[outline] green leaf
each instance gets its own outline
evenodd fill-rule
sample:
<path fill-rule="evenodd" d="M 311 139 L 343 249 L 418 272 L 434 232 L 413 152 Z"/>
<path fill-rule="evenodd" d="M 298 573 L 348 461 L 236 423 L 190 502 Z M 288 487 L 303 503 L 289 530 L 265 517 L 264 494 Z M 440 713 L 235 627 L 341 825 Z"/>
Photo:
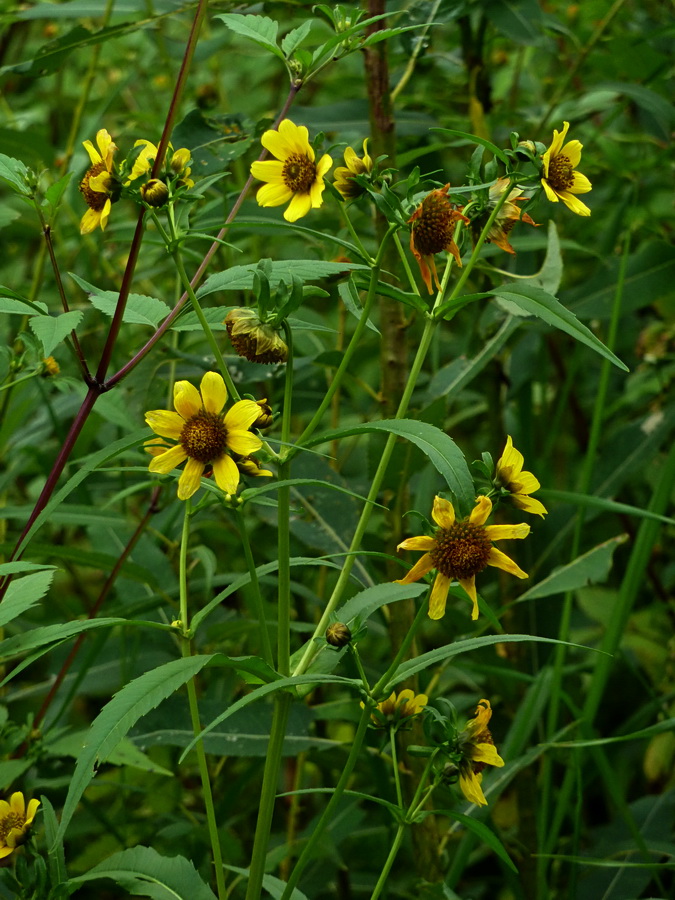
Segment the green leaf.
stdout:
<path fill-rule="evenodd" d="M 455 810 L 436 809 L 425 811 L 425 816 L 433 814 L 444 815 L 457 821 L 479 838 L 481 842 L 491 848 L 496 854 L 513 872 L 517 874 L 518 870 L 508 854 L 505 848 L 495 833 L 484 823 L 472 817 L 453 811 Z"/>
<path fill-rule="evenodd" d="M 127 766 L 151 773 L 172 777 L 174 773 L 153 761 L 126 736 L 109 755 L 106 762 L 118 766 Z M 45 752 L 48 756 L 57 757 L 68 757 L 78 758 L 89 729 L 83 729 L 63 735 L 52 742 L 47 741 L 45 745 Z"/>
<path fill-rule="evenodd" d="M 268 483 L 256 488 L 248 488 L 241 492 L 240 499 L 245 500 L 252 500 L 261 495 L 287 486 L 291 487 L 312 485 L 345 494 L 353 497 L 364 502 L 369 502 L 383 509 L 387 507 L 373 501 L 369 501 L 366 497 L 341 486 L 330 482 L 314 478 L 297 478 Z"/>
<path fill-rule="evenodd" d="M 418 293 L 404 291 L 390 284 L 378 281 L 377 288 L 377 294 L 387 296 L 421 312 L 428 313 L 429 309 L 428 305 Z M 359 289 L 367 290 L 368 286 L 367 282 L 357 278 L 356 285 Z M 339 285 L 341 297 L 343 285 Z"/>
<path fill-rule="evenodd" d="M 490 141 L 486 139 L 476 135 L 456 130 L 435 127 L 430 129 L 431 131 L 453 137 L 458 137 L 467 140 L 472 143 L 481 145 L 492 153 L 502 162 L 506 165 L 509 165 L 509 159 L 505 152 Z"/>
<path fill-rule="evenodd" d="M 362 591 L 352 597 L 341 607 L 336 610 L 335 615 L 338 621 L 348 624 L 358 617 L 359 621 L 365 621 L 378 609 L 384 605 L 405 599 L 415 598 L 428 590 L 428 584 L 401 585 L 389 583 L 372 586 Z"/>
<path fill-rule="evenodd" d="M 106 760 L 135 723 L 143 716 L 180 688 L 206 666 L 213 657 L 209 655 L 200 655 L 173 660 L 150 671 L 127 683 L 106 705 L 91 725 L 88 736 L 78 760 L 64 805 L 58 836 L 63 837 L 82 795 L 94 776 L 96 766 Z"/>
<path fill-rule="evenodd" d="M 228 313 L 233 307 L 217 306 L 219 307 L 208 307 L 202 310 L 205 318 L 212 331 L 226 331 L 226 327 L 224 321 Z M 171 326 L 172 330 L 179 332 L 198 331 L 202 331 L 203 327 L 196 314 L 192 309 L 181 314 L 174 322 Z"/>
<path fill-rule="evenodd" d="M 287 33 L 281 42 L 281 48 L 286 58 L 290 58 L 294 52 L 303 42 L 309 33 L 313 22 L 312 20 L 306 20 L 303 24 Z"/>
<path fill-rule="evenodd" d="M 153 297 L 131 293 L 128 297 L 123 316 L 123 322 L 130 324 L 137 324 L 148 325 L 155 328 L 170 314 L 171 308 L 163 301 Z M 90 301 L 94 307 L 112 318 L 115 313 L 120 295 L 113 291 L 103 291 L 73 273 L 69 273 L 71 278 L 90 296 Z"/>
<path fill-rule="evenodd" d="M 556 569 L 546 578 L 517 598 L 517 603 L 571 591 L 590 584 L 603 583 L 607 578 L 612 565 L 613 554 L 616 548 L 628 540 L 628 535 L 621 534 L 600 544 L 566 565 Z"/>
<path fill-rule="evenodd" d="M 48 591 L 55 572 L 55 567 L 46 568 L 42 571 L 35 572 L 13 581 L 10 585 L 4 599 L 0 605 L 0 628 L 24 613 L 38 602 Z"/>
<path fill-rule="evenodd" d="M 0 657 L 7 659 L 25 652 L 70 638 L 90 630 L 102 628 L 109 628 L 122 625 L 130 625 L 132 621 L 122 618 L 101 618 L 81 620 L 37 627 L 23 633 L 15 635 L 0 642 Z M 154 627 L 154 623 L 146 623 Z"/>
<path fill-rule="evenodd" d="M 338 285 L 338 293 L 347 311 L 355 318 L 359 320 L 363 311 L 354 281 L 350 278 L 348 282 L 343 282 Z M 380 336 L 380 331 L 369 317 L 366 321 L 366 326 Z"/>
<path fill-rule="evenodd" d="M 15 192 L 25 197 L 32 197 L 32 191 L 29 185 L 29 171 L 22 161 L 5 155 L 0 152 L 0 178 L 11 186 Z"/>
<path fill-rule="evenodd" d="M 666 732 L 671 732 L 675 733 L 675 718 L 668 718 L 645 728 L 629 734 L 623 734 L 618 736 L 575 741 L 565 741 L 547 742 L 545 747 L 564 747 L 574 749 L 579 749 L 587 747 L 600 746 L 634 740 L 642 739 Z"/>
<path fill-rule="evenodd" d="M 33 758 L 25 758 L 23 759 L 11 759 L 0 762 L 0 789 L 6 790 L 24 774 L 29 769 L 35 764 Z"/>
<path fill-rule="evenodd" d="M 307 446 L 311 447 L 345 437 L 367 433 L 386 432 L 402 437 L 410 441 L 423 451 L 446 481 L 448 487 L 456 497 L 462 510 L 466 512 L 473 508 L 475 500 L 474 484 L 463 454 L 452 439 L 438 428 L 427 423 L 406 419 L 393 419 L 362 424 L 329 432 L 313 437 L 308 441 Z"/>
<path fill-rule="evenodd" d="M 47 860 L 51 881 L 54 886 L 59 885 L 67 880 L 63 842 L 57 839 L 58 825 L 58 819 L 48 796 L 42 795 L 40 799 L 44 825 L 46 842 L 49 849 Z"/>
<path fill-rule="evenodd" d="M 192 109 L 175 129 L 172 135 L 173 146 L 187 147 L 191 152 L 194 175 L 207 176 L 218 174 L 222 175 L 229 164 L 243 155 L 250 147 L 253 142 L 250 122 L 240 114 L 229 114 L 207 115 L 201 109 Z M 196 190 L 202 193 L 209 184 L 209 179 L 203 179 L 192 189 L 191 194 Z M 192 232 L 188 237 L 193 238 L 196 234 Z"/>
<path fill-rule="evenodd" d="M 284 55 L 277 45 L 278 23 L 267 17 L 255 15 L 245 15 L 230 13 L 215 16 L 216 19 L 220 19 L 230 30 L 251 40 L 263 48 L 268 50 L 284 61 Z"/>
<path fill-rule="evenodd" d="M 72 890 L 84 883 L 103 878 L 111 879 L 128 892 L 136 896 L 150 897 L 154 900 L 215 900 L 215 896 L 199 875 L 192 862 L 181 856 L 167 857 L 161 855 L 151 847 L 137 846 L 114 854 L 81 876 L 73 878 L 66 882 L 66 887 Z"/>
<path fill-rule="evenodd" d="M 58 70 L 68 61 L 72 60 L 72 54 L 76 53 L 85 47 L 108 41 L 109 39 L 120 36 L 128 31 L 133 31 L 138 26 L 126 24 L 101 29 L 96 32 L 92 32 L 83 27 L 78 25 L 66 34 L 40 47 L 35 56 L 17 63 L 0 68 L 0 76 L 10 72 L 37 77 L 48 75 Z"/>
<path fill-rule="evenodd" d="M 264 889 L 269 893 L 273 900 L 281 900 L 281 899 L 288 884 L 277 877 L 270 875 L 264 875 L 262 884 Z M 224 865 L 224 868 L 228 870 L 244 876 L 248 878 L 250 870 L 230 865 Z M 290 896 L 289 900 L 308 900 L 305 894 L 295 887 Z"/>
<path fill-rule="evenodd" d="M 24 315 L 31 316 L 48 312 L 48 307 L 45 303 L 38 301 L 33 302 L 21 297 L 3 286 L 0 286 L 0 292 L 9 296 L 0 296 L 0 313 Z"/>
<path fill-rule="evenodd" d="M 596 496 L 552 489 L 542 489 L 540 495 L 546 499 L 557 501 L 561 503 L 568 503 L 579 506 L 598 509 L 619 514 L 625 514 L 662 522 L 666 524 L 675 524 L 675 519 L 658 515 L 648 510 Z"/>
<path fill-rule="evenodd" d="M 351 270 L 368 270 L 366 265 L 344 262 L 326 262 L 318 260 L 301 260 L 275 260 L 271 264 L 270 282 L 272 289 L 277 288 L 281 282 L 292 285 L 294 276 L 299 278 L 303 283 L 344 274 Z M 230 290 L 239 291 L 252 289 L 257 263 L 240 266 L 234 266 L 210 276 L 197 292 L 198 298 L 217 291 Z"/>
<path fill-rule="evenodd" d="M 45 356 L 49 356 L 57 345 L 76 328 L 82 318 L 83 314 L 81 310 L 73 310 L 54 317 L 50 316 L 32 316 L 29 320 L 31 329 L 41 342 L 43 346 Z"/>
<path fill-rule="evenodd" d="M 58 209 L 63 195 L 69 184 L 73 174 L 72 172 L 68 172 L 47 188 L 45 194 L 45 198 L 51 209 L 52 216 Z"/>
<path fill-rule="evenodd" d="M 554 297 L 546 291 L 533 285 L 510 283 L 494 289 L 492 293 L 507 302 L 503 304 L 508 312 L 518 315 L 520 310 L 540 318 L 548 324 L 561 330 L 592 349 L 624 371 L 628 371 L 627 366 L 613 353 L 571 312 Z"/>

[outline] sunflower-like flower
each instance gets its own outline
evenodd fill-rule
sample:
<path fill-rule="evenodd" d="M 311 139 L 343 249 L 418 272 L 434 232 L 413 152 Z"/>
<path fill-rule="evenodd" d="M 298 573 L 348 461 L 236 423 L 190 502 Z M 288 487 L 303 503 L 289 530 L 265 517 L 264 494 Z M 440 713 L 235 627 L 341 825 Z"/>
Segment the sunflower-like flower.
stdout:
<path fill-rule="evenodd" d="M 191 170 L 189 164 L 191 157 L 190 151 L 186 148 L 182 148 L 174 152 L 172 147 L 169 143 L 168 152 L 172 154 L 169 163 L 167 175 L 178 176 L 178 184 L 189 188 L 194 187 L 194 181 L 190 178 Z M 158 153 L 158 147 L 148 140 L 140 139 L 135 142 L 134 146 L 143 148 L 136 159 L 130 172 L 127 184 L 150 172 Z"/>
<path fill-rule="evenodd" d="M 536 227 L 536 224 L 527 213 L 523 213 L 516 204 L 526 198 L 518 195 L 520 190 L 516 185 L 509 193 L 489 231 L 486 240 L 495 244 L 501 249 L 511 254 L 516 254 L 508 239 L 510 232 L 518 221 L 522 221 Z M 509 186 L 510 182 L 508 178 L 500 178 L 489 188 L 489 201 L 485 217 L 485 222 L 490 212 L 496 205 Z M 479 219 L 474 225 L 480 225 Z M 483 228 L 482 224 L 479 231 Z"/>
<path fill-rule="evenodd" d="M 564 143 L 570 123 L 564 121 L 562 132 L 554 130 L 552 143 L 542 156 L 543 172 L 541 183 L 548 199 L 554 203 L 561 199 L 572 212 L 582 216 L 590 216 L 592 211 L 574 195 L 588 192 L 593 188 L 587 177 L 575 170 L 581 159 L 582 145 L 577 139 Z"/>
<path fill-rule="evenodd" d="M 371 724 L 377 728 L 387 728 L 392 724 L 397 726 L 410 724 L 404 720 L 409 720 L 420 714 L 427 705 L 428 697 L 423 694 L 417 695 L 410 689 L 405 689 L 397 695 L 394 691 L 387 699 L 380 702 L 371 714 Z"/>
<path fill-rule="evenodd" d="M 33 822 L 37 810 L 40 804 L 40 800 L 34 799 L 30 800 L 27 807 L 22 792 L 14 792 L 8 801 L 0 798 L 0 859 L 7 857 L 19 846 L 26 841 L 28 831 Z"/>
<path fill-rule="evenodd" d="M 220 374 L 208 371 L 202 378 L 199 391 L 187 381 L 176 382 L 174 389 L 174 412 L 163 410 L 148 411 L 145 416 L 146 422 L 157 435 L 177 441 L 175 445 L 162 449 L 162 442 L 152 441 L 145 448 L 153 456 L 148 469 L 155 473 L 167 474 L 187 460 L 178 483 L 178 498 L 186 501 L 199 489 L 201 477 L 207 466 L 211 465 L 217 485 L 228 494 L 235 494 L 240 478 L 240 471 L 230 452 L 246 458 L 262 446 L 262 441 L 248 430 L 260 413 L 260 408 L 253 400 L 239 400 L 224 414 L 223 409 L 227 400 L 227 389 Z"/>
<path fill-rule="evenodd" d="M 523 471 L 524 457 L 513 445 L 512 437 L 509 435 L 502 455 L 496 465 L 494 483 L 498 488 L 502 488 L 508 491 L 513 505 L 527 512 L 542 516 L 547 515 L 547 509 L 539 500 L 528 496 L 540 488 L 540 482 L 531 472 Z"/>
<path fill-rule="evenodd" d="M 288 119 L 284 119 L 277 130 L 268 130 L 262 135 L 261 143 L 275 158 L 275 160 L 257 161 L 251 165 L 251 173 L 253 177 L 267 183 L 260 187 L 257 193 L 257 202 L 261 207 L 278 206 L 290 201 L 283 218 L 292 223 L 309 213 L 311 209 L 320 207 L 323 201 L 322 196 L 325 187 L 324 178 L 332 164 L 332 158 L 327 154 L 323 155 L 319 162 L 315 162 L 315 152 L 309 142 L 308 131 L 305 126 L 298 126 Z"/>
<path fill-rule="evenodd" d="M 431 191 L 422 201 L 408 221 L 411 226 L 410 248 L 419 265 L 422 277 L 429 293 L 432 293 L 432 276 L 437 289 L 440 290 L 440 285 L 435 264 L 434 255 L 446 250 L 452 254 L 458 266 L 462 265 L 458 248 L 454 240 L 455 227 L 458 221 L 470 222 L 460 211 L 454 209 L 447 195 L 451 185 L 447 184 L 442 188 Z"/>
<path fill-rule="evenodd" d="M 351 147 L 346 148 L 344 154 L 345 166 L 336 168 L 334 186 L 345 200 L 352 200 L 362 195 L 366 190 L 354 180 L 354 175 L 370 174 L 373 169 L 373 161 L 367 151 L 367 138 L 363 143 L 363 158 L 359 157 Z"/>
<path fill-rule="evenodd" d="M 459 764 L 459 786 L 467 800 L 478 805 L 488 805 L 481 787 L 482 772 L 487 764 L 497 767 L 504 767 L 504 760 L 499 756 L 488 726 L 492 713 L 490 702 L 482 698 L 478 704 L 474 718 L 468 721 L 463 732 L 458 735 L 458 746 L 462 754 L 462 759 Z"/>
<path fill-rule="evenodd" d="M 80 233 L 84 235 L 93 232 L 99 225 L 103 231 L 107 224 L 112 204 L 119 198 L 120 186 L 113 173 L 113 156 L 117 148 L 107 130 L 101 128 L 96 135 L 97 150 L 89 140 L 82 142 L 91 160 L 91 166 L 86 172 L 80 184 L 79 188 L 89 208 L 82 218 L 80 225 Z"/>
<path fill-rule="evenodd" d="M 288 346 L 273 325 L 263 322 L 253 308 L 236 308 L 229 311 L 224 321 L 232 345 L 239 356 L 260 364 L 272 364 L 286 362 L 288 355 Z"/>
<path fill-rule="evenodd" d="M 437 571 L 429 602 L 429 618 L 440 619 L 444 615 L 449 587 L 453 580 L 457 580 L 473 602 L 472 619 L 478 619 L 479 610 L 475 585 L 475 576 L 489 566 L 494 566 L 521 578 L 528 578 L 527 574 L 502 552 L 491 545 L 493 541 L 527 537 L 531 528 L 528 524 L 510 525 L 484 525 L 493 510 L 491 500 L 485 496 L 479 496 L 471 513 L 466 519 L 457 522 L 453 504 L 441 497 L 435 496 L 432 514 L 433 520 L 439 527 L 434 537 L 420 536 L 409 538 L 400 543 L 396 549 L 419 550 L 426 551 L 405 577 L 395 583 L 407 584 L 417 581 L 433 569 Z"/>

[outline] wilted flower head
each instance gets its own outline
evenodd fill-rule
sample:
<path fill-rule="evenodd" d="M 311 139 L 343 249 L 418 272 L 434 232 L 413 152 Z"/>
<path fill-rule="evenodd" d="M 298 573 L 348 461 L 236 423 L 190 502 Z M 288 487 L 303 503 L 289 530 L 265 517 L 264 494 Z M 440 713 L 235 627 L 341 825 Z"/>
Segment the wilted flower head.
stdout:
<path fill-rule="evenodd" d="M 497 752 L 488 724 L 492 715 L 490 703 L 487 699 L 481 699 L 478 704 L 474 718 L 468 721 L 463 732 L 458 735 L 458 749 L 463 754 L 459 766 L 459 786 L 467 800 L 478 805 L 488 805 L 481 787 L 482 773 L 487 764 L 497 767 L 504 767 L 504 761 Z"/>
<path fill-rule="evenodd" d="M 453 580 L 457 580 L 473 602 L 472 619 L 478 619 L 479 610 L 474 577 L 489 566 L 494 566 L 521 578 L 528 578 L 527 574 L 508 557 L 492 545 L 493 541 L 527 537 L 531 528 L 528 524 L 510 525 L 484 525 L 493 510 L 489 497 L 481 496 L 476 499 L 476 506 L 466 519 L 457 522 L 453 504 L 437 495 L 434 500 L 432 518 L 439 527 L 434 536 L 419 536 L 406 539 L 396 549 L 423 550 L 424 554 L 407 574 L 395 583 L 407 584 L 417 581 L 433 569 L 438 570 L 429 601 L 429 618 L 440 619 L 444 615 L 449 588 Z"/>
<path fill-rule="evenodd" d="M 237 308 L 230 311 L 224 320 L 231 343 L 238 355 L 247 359 L 252 362 L 263 364 L 271 364 L 285 362 L 288 355 L 288 347 L 279 333 L 271 324 L 263 323 L 255 310 L 248 308 Z"/>
<path fill-rule="evenodd" d="M 174 152 L 172 147 L 169 143 L 168 149 L 169 159 L 165 174 L 171 176 L 179 176 L 177 184 L 190 188 L 194 186 L 194 181 L 190 178 L 191 170 L 189 164 L 191 157 L 190 151 L 186 148 L 181 148 Z M 134 147 L 142 146 L 142 149 L 135 161 L 128 178 L 127 184 L 150 172 L 158 153 L 158 147 L 148 140 L 140 139 L 135 142 Z M 161 167 L 158 174 L 162 174 Z"/>
<path fill-rule="evenodd" d="M 304 126 L 298 126 L 288 119 L 284 119 L 277 130 L 268 130 L 262 135 L 261 144 L 274 156 L 275 160 L 256 161 L 251 166 L 251 176 L 267 183 L 257 191 L 257 202 L 261 207 L 276 206 L 289 202 L 283 218 L 292 223 L 309 213 L 311 209 L 320 207 L 323 201 L 324 179 L 332 164 L 332 158 L 326 153 L 316 164 L 314 150 L 309 142 L 308 129 Z"/>
<path fill-rule="evenodd" d="M 421 713 L 427 704 L 429 698 L 423 694 L 417 695 L 410 689 L 405 689 L 397 695 L 394 691 L 387 699 L 380 702 L 371 714 L 371 724 L 377 728 L 387 728 L 392 725 L 410 724 L 405 720 L 410 720 Z"/>
<path fill-rule="evenodd" d="M 494 483 L 496 487 L 507 490 L 513 505 L 527 512 L 542 516 L 546 515 L 547 511 L 543 504 L 538 500 L 528 496 L 540 488 L 540 482 L 531 472 L 523 471 L 524 457 L 513 445 L 512 439 L 509 434 L 503 453 L 496 466 Z"/>
<path fill-rule="evenodd" d="M 353 179 L 355 175 L 369 174 L 373 168 L 373 161 L 367 151 L 367 138 L 363 143 L 363 158 L 358 157 L 351 147 L 346 148 L 344 154 L 345 166 L 336 168 L 334 186 L 345 200 L 355 199 L 364 193 L 365 189 Z"/>
<path fill-rule="evenodd" d="M 572 212 L 582 216 L 590 216 L 591 210 L 574 195 L 588 192 L 593 188 L 587 177 L 575 170 L 581 159 L 582 144 L 577 140 L 564 143 L 570 123 L 564 122 L 562 132 L 554 130 L 552 143 L 542 156 L 542 176 L 541 183 L 548 199 L 553 202 L 563 201 Z"/>
<path fill-rule="evenodd" d="M 452 254 L 458 266 L 462 265 L 458 248 L 454 240 L 455 228 L 459 221 L 470 222 L 461 212 L 453 208 L 448 196 L 450 185 L 446 184 L 443 188 L 431 191 L 422 201 L 408 221 L 411 226 L 410 248 L 419 265 L 423 280 L 429 292 L 432 293 L 432 276 L 437 289 L 441 290 L 433 255 L 446 250 Z"/>
<path fill-rule="evenodd" d="M 112 205 L 119 197 L 120 185 L 114 175 L 113 155 L 117 148 L 107 130 L 101 128 L 96 135 L 97 150 L 89 140 L 82 142 L 91 160 L 91 165 L 84 175 L 79 188 L 89 208 L 82 218 L 80 225 L 80 234 L 88 234 L 100 226 L 103 231 L 107 224 Z"/>
<path fill-rule="evenodd" d="M 534 226 L 537 225 L 527 213 L 522 213 L 520 209 L 516 204 L 526 198 L 518 195 L 521 190 L 516 186 L 509 191 L 508 197 L 502 205 L 488 233 L 486 240 L 495 244 L 507 253 L 516 254 L 508 239 L 510 233 L 516 223 L 521 221 Z M 477 238 L 489 215 L 510 185 L 509 178 L 500 178 L 489 188 L 489 200 L 488 205 L 482 216 L 472 222 Z"/>
<path fill-rule="evenodd" d="M 35 815 L 40 804 L 40 800 L 34 799 L 30 800 L 27 807 L 22 792 L 14 792 L 8 801 L 0 798 L 0 860 L 12 854 L 16 848 L 25 842 L 28 831 L 33 822 Z"/>

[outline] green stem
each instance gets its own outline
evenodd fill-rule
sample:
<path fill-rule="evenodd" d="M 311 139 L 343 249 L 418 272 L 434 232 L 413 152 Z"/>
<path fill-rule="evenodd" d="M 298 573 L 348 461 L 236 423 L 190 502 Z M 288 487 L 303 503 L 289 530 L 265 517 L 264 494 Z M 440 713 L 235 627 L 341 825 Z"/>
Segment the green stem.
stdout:
<path fill-rule="evenodd" d="M 381 894 L 384 887 L 388 880 L 390 871 L 397 856 L 404 837 L 405 830 L 405 826 L 402 822 L 398 827 L 390 850 L 381 872 L 378 880 L 371 896 L 371 900 L 376 900 Z"/>
<path fill-rule="evenodd" d="M 393 724 L 390 724 L 389 732 L 390 732 L 391 755 L 392 759 L 392 766 L 395 785 L 397 800 L 399 807 L 403 810 L 403 798 L 400 780 L 400 775 L 398 765 L 396 742 L 396 729 Z"/>
<path fill-rule="evenodd" d="M 202 787 L 202 791 L 213 858 L 218 896 L 219 900 L 225 900 L 226 892 L 223 863 L 210 779 L 205 750 L 202 741 L 198 741 L 195 748 Z M 189 529 L 191 514 L 191 501 L 186 500 L 179 560 L 179 605 L 182 628 L 181 650 L 183 657 L 190 657 L 192 653 L 192 646 L 189 634 L 188 594 L 187 577 L 187 555 L 189 540 Z M 187 690 L 191 721 L 194 736 L 198 739 L 202 731 L 199 715 L 195 676 L 187 682 Z"/>
<path fill-rule="evenodd" d="M 35 370 L 35 371 L 14 380 L 6 383 L 0 386 L 0 392 L 10 389 L 12 389 L 20 384 L 33 378 L 40 374 L 40 370 Z"/>
<path fill-rule="evenodd" d="M 263 657 L 270 667 L 274 668 L 274 659 L 271 642 L 265 616 L 265 611 L 254 559 L 246 527 L 245 518 L 240 508 L 235 509 L 240 538 L 251 580 L 251 585 L 253 592 L 253 600 L 254 612 L 258 622 L 260 643 Z"/>
<path fill-rule="evenodd" d="M 365 249 L 356 230 L 355 230 L 347 209 L 347 202 L 342 202 L 339 207 L 344 220 L 356 247 L 363 258 L 369 264 L 374 266 L 375 262 Z"/>
<path fill-rule="evenodd" d="M 340 801 L 348 783 L 357 760 L 360 753 L 370 719 L 370 707 L 367 703 L 363 709 L 349 755 L 330 801 L 316 825 L 303 850 L 295 866 L 280 900 L 289 900 L 304 870 L 311 859 L 315 847 L 323 835 L 325 829 L 332 819 L 335 809 Z M 247 896 L 246 900 L 257 900 L 257 898 Z"/>
<path fill-rule="evenodd" d="M 412 291 L 420 297 L 420 293 L 413 273 L 410 266 L 408 259 L 402 246 L 397 232 L 394 235 L 394 241 L 401 261 L 410 285 Z"/>

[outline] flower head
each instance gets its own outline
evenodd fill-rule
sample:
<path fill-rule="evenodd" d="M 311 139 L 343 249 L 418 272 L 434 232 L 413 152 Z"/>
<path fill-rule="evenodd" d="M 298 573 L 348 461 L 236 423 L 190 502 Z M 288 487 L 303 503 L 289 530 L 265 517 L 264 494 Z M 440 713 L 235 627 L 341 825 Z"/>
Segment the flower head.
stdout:
<path fill-rule="evenodd" d="M 311 209 L 320 207 L 323 201 L 324 179 L 332 164 L 332 158 L 326 153 L 317 164 L 314 151 L 309 142 L 308 131 L 305 126 L 298 126 L 288 119 L 284 119 L 277 130 L 268 130 L 262 135 L 261 143 L 275 158 L 275 160 L 257 161 L 251 165 L 251 175 L 266 183 L 257 191 L 257 201 L 260 206 L 278 206 L 290 201 L 283 218 L 292 223 L 309 213 Z"/>
<path fill-rule="evenodd" d="M 421 713 L 427 704 L 429 698 L 423 694 L 417 695 L 410 689 L 405 689 L 397 695 L 394 691 L 386 700 L 379 703 L 371 714 L 371 724 L 377 728 L 386 728 L 390 725 L 410 724 L 403 720 L 409 720 Z"/>
<path fill-rule="evenodd" d="M 482 772 L 487 764 L 497 767 L 504 767 L 504 760 L 499 756 L 488 726 L 492 713 L 490 702 L 482 698 L 478 704 L 474 718 L 468 721 L 463 732 L 458 735 L 459 748 L 462 754 L 462 759 L 459 763 L 459 786 L 467 800 L 478 805 L 488 805 L 481 787 Z"/>
<path fill-rule="evenodd" d="M 355 199 L 363 194 L 365 189 L 354 180 L 355 175 L 369 174 L 373 168 L 373 161 L 367 151 L 367 138 L 363 143 L 363 158 L 358 157 L 354 150 L 350 146 L 345 149 L 344 158 L 345 166 L 336 168 L 334 186 L 345 200 Z"/>
<path fill-rule="evenodd" d="M 462 266 L 458 248 L 454 240 L 455 226 L 460 219 L 468 224 L 469 220 L 453 207 L 447 195 L 451 185 L 447 184 L 442 188 L 431 191 L 422 201 L 408 221 L 411 226 L 410 248 L 418 262 L 423 280 L 429 292 L 432 293 L 432 274 L 436 288 L 441 290 L 435 264 L 434 255 L 443 251 L 448 251 L 452 254 L 458 266 Z"/>
<path fill-rule="evenodd" d="M 34 799 L 30 800 L 27 807 L 22 792 L 14 792 L 8 801 L 0 798 L 0 859 L 7 857 L 19 846 L 25 842 L 28 831 L 33 822 L 37 810 L 40 804 L 40 800 Z"/>
<path fill-rule="evenodd" d="M 512 437 L 508 435 L 506 445 L 502 455 L 496 465 L 494 484 L 510 493 L 511 502 L 517 507 L 525 511 L 542 516 L 546 515 L 547 510 L 541 502 L 528 496 L 540 488 L 540 482 L 531 472 L 523 471 L 524 457 L 513 445 Z"/>
<path fill-rule="evenodd" d="M 44 377 L 56 377 L 60 372 L 60 367 L 56 359 L 52 355 L 42 359 L 42 368 L 41 375 Z"/>
<path fill-rule="evenodd" d="M 251 308 L 238 308 L 230 310 L 224 321 L 231 342 L 238 355 L 258 364 L 272 364 L 286 361 L 288 354 L 288 347 L 283 339 L 271 324 L 263 323 L 255 310 Z"/>
<path fill-rule="evenodd" d="M 537 225 L 527 213 L 522 213 L 516 203 L 527 198 L 518 195 L 520 190 L 516 185 L 509 193 L 489 231 L 486 240 L 495 244 L 501 249 L 515 255 L 515 251 L 509 242 L 508 237 L 515 224 L 520 221 L 535 226 Z M 509 178 L 500 178 L 489 188 L 489 199 L 488 206 L 485 212 L 485 222 L 490 212 L 496 205 L 510 185 Z M 480 224 L 479 233 L 484 224 L 478 219 L 473 223 L 477 228 Z"/>
<path fill-rule="evenodd" d="M 194 182 L 190 177 L 191 169 L 188 165 L 191 159 L 190 151 L 186 148 L 182 148 L 174 152 L 172 147 L 169 143 L 168 150 L 172 155 L 169 161 L 167 176 L 178 176 L 178 185 L 190 188 L 194 186 Z M 148 140 L 140 139 L 135 142 L 134 147 L 142 146 L 142 148 L 132 167 L 127 184 L 150 172 L 158 153 L 158 147 Z"/>
<path fill-rule="evenodd" d="M 435 496 L 432 517 L 439 527 L 434 537 L 420 536 L 409 538 L 400 543 L 397 549 L 424 550 L 424 554 L 407 574 L 395 583 L 407 584 L 417 581 L 433 569 L 437 571 L 429 602 L 429 618 L 440 619 L 444 615 L 448 591 L 452 581 L 456 579 L 473 601 L 472 619 L 478 619 L 479 610 L 475 585 L 475 576 L 489 566 L 497 567 L 520 578 L 529 577 L 511 559 L 492 545 L 493 541 L 527 537 L 531 528 L 528 524 L 510 525 L 484 525 L 493 509 L 489 497 L 479 496 L 472 512 L 466 519 L 457 522 L 453 505 L 449 501 Z"/>
<path fill-rule="evenodd" d="M 107 224 L 112 204 L 119 198 L 120 186 L 113 173 L 113 155 L 117 148 L 107 130 L 101 128 L 96 135 L 97 150 L 89 140 L 82 142 L 91 160 L 91 165 L 84 175 L 79 188 L 89 208 L 82 218 L 80 225 L 80 234 L 89 234 L 99 226 L 104 230 Z"/>
<path fill-rule="evenodd" d="M 571 211 L 582 216 L 590 216 L 591 210 L 574 195 L 588 192 L 593 188 L 587 177 L 574 169 L 580 163 L 582 145 L 577 139 L 564 144 L 569 126 L 569 122 L 564 122 L 562 132 L 554 130 L 552 143 L 542 156 L 543 174 L 541 182 L 547 197 L 552 202 L 562 200 Z"/>
<path fill-rule="evenodd" d="M 156 434 L 179 442 L 163 450 L 161 443 L 152 440 L 146 448 L 153 456 L 148 469 L 155 473 L 167 474 L 187 460 L 178 483 L 178 496 L 182 501 L 190 498 L 199 488 L 202 475 L 207 466 L 211 465 L 217 485 L 228 494 L 236 493 L 241 473 L 230 453 L 245 457 L 262 447 L 262 441 L 248 430 L 259 415 L 260 409 L 253 400 L 239 400 L 226 413 L 222 412 L 227 399 L 227 390 L 220 374 L 208 371 L 202 379 L 199 391 L 187 381 L 176 382 L 174 389 L 174 406 L 176 411 L 154 410 L 146 413 L 146 422 Z"/>

